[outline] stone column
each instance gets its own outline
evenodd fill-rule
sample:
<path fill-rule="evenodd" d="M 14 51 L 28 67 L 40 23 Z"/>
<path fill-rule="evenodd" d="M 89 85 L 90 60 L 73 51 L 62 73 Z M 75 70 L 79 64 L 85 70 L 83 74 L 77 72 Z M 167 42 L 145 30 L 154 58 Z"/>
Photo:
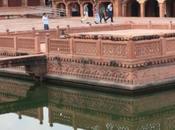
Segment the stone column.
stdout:
<path fill-rule="evenodd" d="M 57 9 L 57 5 L 56 4 L 52 4 L 52 10 L 54 14 L 54 17 L 58 16 L 57 15 L 57 11 L 58 11 Z"/>
<path fill-rule="evenodd" d="M 65 6 L 66 15 L 67 17 L 70 16 L 68 5 L 67 3 Z"/>
<path fill-rule="evenodd" d="M 45 0 L 40 0 L 40 4 L 41 6 L 45 6 Z"/>
<path fill-rule="evenodd" d="M 8 0 L 3 0 L 3 5 L 4 7 L 8 7 Z"/>
<path fill-rule="evenodd" d="M 159 16 L 161 17 L 165 16 L 164 15 L 163 3 L 159 3 Z"/>
<path fill-rule="evenodd" d="M 22 5 L 23 7 L 27 7 L 27 0 L 22 0 Z"/>
<path fill-rule="evenodd" d="M 165 11 L 165 0 L 158 0 L 159 6 L 159 13 L 160 17 L 164 17 Z"/>
<path fill-rule="evenodd" d="M 145 17 L 145 0 L 136 0 L 139 2 L 140 6 L 140 17 Z"/>
<path fill-rule="evenodd" d="M 127 6 L 126 2 L 123 2 L 122 5 L 122 16 L 125 17 L 126 16 Z"/>
<path fill-rule="evenodd" d="M 84 15 L 83 3 L 80 3 L 80 16 L 83 17 Z"/>
<path fill-rule="evenodd" d="M 118 16 L 118 6 L 120 6 L 116 3 L 119 1 L 113 1 L 115 0 L 112 1 L 113 5 L 113 15 L 114 17 Z"/>

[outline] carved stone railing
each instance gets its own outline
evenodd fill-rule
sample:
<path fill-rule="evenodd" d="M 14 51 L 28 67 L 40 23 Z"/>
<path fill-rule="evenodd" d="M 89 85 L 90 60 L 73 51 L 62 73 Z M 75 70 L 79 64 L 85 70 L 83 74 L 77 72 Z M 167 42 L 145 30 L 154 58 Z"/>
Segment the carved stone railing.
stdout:
<path fill-rule="evenodd" d="M 83 80 L 87 81 L 92 80 L 96 82 L 99 81 L 108 81 L 104 83 L 135 85 L 137 88 L 137 85 L 144 84 L 156 81 L 159 81 L 170 78 L 175 77 L 174 66 L 169 66 L 175 63 L 175 34 L 172 29 L 173 29 L 173 24 L 162 25 L 162 29 L 168 28 L 170 30 L 168 32 L 166 29 L 165 33 L 157 32 L 159 33 L 152 33 L 144 35 L 140 30 L 138 34 L 129 33 L 127 33 L 131 35 L 117 35 L 114 31 L 114 33 L 111 32 L 112 30 L 123 29 L 127 29 L 128 31 L 135 28 L 141 28 L 132 23 L 128 24 L 124 24 L 120 26 L 116 25 L 106 25 L 102 28 L 104 26 L 92 26 L 79 28 L 75 27 L 73 28 L 69 27 L 65 28 L 64 37 L 61 36 L 63 31 L 59 28 L 57 28 L 57 32 L 52 34 L 47 31 L 40 33 L 35 33 L 34 37 L 30 37 L 6 36 L 0 36 L 0 43 L 7 43 L 5 44 L 0 44 L 0 49 L 3 51 L 11 50 L 15 52 L 25 52 L 29 54 L 34 53 L 40 53 L 40 44 L 42 40 L 46 50 L 42 52 L 47 55 L 48 74 L 55 74 L 60 77 L 65 75 L 79 80 Z M 99 29 L 110 30 L 111 33 L 107 34 L 99 33 L 94 34 L 88 33 L 81 33 L 85 29 L 85 31 L 103 31 Z M 143 24 L 139 26 L 149 29 L 153 28 L 158 29 L 159 25 L 154 24 L 150 22 L 149 24 Z M 157 66 L 164 66 L 164 68 L 156 67 Z M 129 86 L 129 89 L 133 89 L 133 88 Z M 79 31 L 80 33 L 74 33 Z M 139 34 L 140 32 L 143 34 Z"/>
<path fill-rule="evenodd" d="M 82 57 L 86 58 L 90 57 L 94 58 L 107 59 L 119 60 L 124 59 L 133 59 L 131 60 L 138 59 L 146 59 L 159 57 L 163 57 L 170 54 L 174 54 L 175 52 L 173 48 L 173 43 L 175 39 L 173 34 L 165 34 L 161 36 L 157 35 L 138 36 L 130 37 L 132 38 L 127 37 L 123 37 L 107 36 L 98 36 L 82 35 L 78 36 L 76 35 L 72 37 L 64 39 L 50 39 L 48 36 L 47 46 L 48 54 L 51 53 L 57 55 L 61 55 L 68 54 L 75 57 Z"/>
<path fill-rule="evenodd" d="M 41 52 L 40 51 L 39 42 L 39 38 L 37 33 L 34 38 L 30 37 L 24 37 L 8 36 L 0 36 L 0 44 L 1 42 L 0 47 L 1 53 L 6 52 L 21 53 L 32 54 Z"/>

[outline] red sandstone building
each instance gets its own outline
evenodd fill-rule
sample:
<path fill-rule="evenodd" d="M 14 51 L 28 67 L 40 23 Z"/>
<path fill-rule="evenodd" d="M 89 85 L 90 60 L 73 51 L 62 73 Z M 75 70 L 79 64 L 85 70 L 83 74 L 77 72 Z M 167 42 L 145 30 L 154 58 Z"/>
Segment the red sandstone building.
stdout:
<path fill-rule="evenodd" d="M 113 4 L 114 12 L 114 16 L 129 16 L 146 17 L 162 17 L 166 15 L 166 16 L 173 17 L 175 16 L 175 1 L 173 0 L 98 0 L 99 7 L 102 4 L 107 5 L 111 1 Z M 94 0 L 54 0 L 52 4 L 56 7 L 54 8 L 64 8 L 67 16 L 71 16 L 73 14 L 71 10 L 73 8 L 71 7 L 76 7 L 80 16 L 83 14 L 83 8 L 84 4 L 89 4 L 89 8 L 93 8 Z M 93 9 L 89 9 L 91 10 L 90 15 L 94 14 L 93 13 Z"/>
<path fill-rule="evenodd" d="M 171 17 L 175 17 L 175 2 L 174 0 L 98 0 L 99 8 L 101 4 L 104 4 L 106 7 L 110 1 L 113 3 L 114 15 L 115 16 L 123 16 L 130 17 L 128 16 L 141 17 L 165 17 L 163 16 Z M 89 10 L 89 15 L 92 16 L 93 16 L 93 10 L 94 0 L 5 0 L 0 0 L 0 6 L 3 7 L 17 7 L 36 6 L 44 6 L 46 5 L 51 1 L 50 3 L 52 3 L 52 6 L 54 10 L 62 12 L 61 16 L 69 16 L 67 17 L 74 16 L 82 16 L 83 14 L 83 8 L 84 4 L 88 4 Z"/>

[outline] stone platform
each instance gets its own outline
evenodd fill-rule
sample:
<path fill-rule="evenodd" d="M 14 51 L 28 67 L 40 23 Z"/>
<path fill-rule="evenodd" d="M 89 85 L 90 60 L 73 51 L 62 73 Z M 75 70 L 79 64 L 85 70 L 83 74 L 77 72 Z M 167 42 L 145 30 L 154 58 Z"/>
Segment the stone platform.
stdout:
<path fill-rule="evenodd" d="M 110 31 L 106 31 L 90 32 L 86 32 L 82 33 L 84 32 L 73 34 L 71 35 L 74 36 L 78 36 L 76 35 L 82 36 L 84 35 L 92 37 L 90 36 L 103 36 L 101 37 L 106 36 L 116 36 L 120 37 L 131 38 L 141 36 L 159 35 L 169 34 L 171 33 L 175 33 L 175 30 L 163 29 L 165 30 L 159 29 L 148 29 L 150 30 L 146 29 L 130 29 L 126 30 L 120 30 Z"/>
<path fill-rule="evenodd" d="M 25 51 L 27 53 L 35 52 L 37 49 L 37 53 L 45 53 L 47 56 L 47 78 L 52 78 L 55 80 L 59 79 L 65 81 L 87 84 L 93 87 L 94 85 L 98 86 L 102 86 L 108 89 L 119 89 L 136 90 L 144 88 L 148 88 L 153 85 L 163 84 L 169 82 L 174 82 L 175 78 L 175 26 L 172 22 L 161 24 L 154 23 L 144 24 L 135 24 L 130 22 L 123 24 L 105 24 L 94 26 L 69 27 L 71 26 L 63 27 L 59 27 L 54 30 L 50 29 L 49 31 L 36 30 L 19 32 L 5 32 L 0 38 L 0 43 L 9 43 L 7 44 L 0 44 L 0 50 L 4 51 L 4 47 L 7 51 L 11 49 L 14 52 Z M 42 50 L 38 48 L 39 44 L 43 45 L 45 49 Z M 7 54 L 2 52 L 1 54 Z"/>
<path fill-rule="evenodd" d="M 72 41 L 69 43 L 72 49 L 71 57 L 65 56 L 60 50 L 60 57 L 55 57 L 56 61 L 52 59 L 55 63 L 57 61 L 61 66 L 56 66 L 51 62 L 48 59 L 49 69 L 48 73 L 56 73 L 61 79 L 72 80 L 84 83 L 100 85 L 105 86 L 109 86 L 106 88 L 118 88 L 130 90 L 135 90 L 157 85 L 164 83 L 175 81 L 175 30 L 149 29 L 131 29 L 127 30 L 103 31 L 94 32 L 78 33 L 70 34 L 68 38 Z"/>

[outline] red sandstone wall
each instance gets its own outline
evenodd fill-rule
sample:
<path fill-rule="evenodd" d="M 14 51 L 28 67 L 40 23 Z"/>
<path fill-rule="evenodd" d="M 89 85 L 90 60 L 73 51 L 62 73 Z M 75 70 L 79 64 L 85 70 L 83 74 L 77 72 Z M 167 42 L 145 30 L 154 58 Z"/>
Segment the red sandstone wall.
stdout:
<path fill-rule="evenodd" d="M 3 5 L 3 0 L 0 0 L 0 7 L 4 6 Z"/>
<path fill-rule="evenodd" d="M 22 0 L 8 0 L 8 6 L 11 7 L 22 6 Z"/>
<path fill-rule="evenodd" d="M 27 3 L 28 6 L 39 6 L 40 4 L 40 0 L 28 0 Z"/>

